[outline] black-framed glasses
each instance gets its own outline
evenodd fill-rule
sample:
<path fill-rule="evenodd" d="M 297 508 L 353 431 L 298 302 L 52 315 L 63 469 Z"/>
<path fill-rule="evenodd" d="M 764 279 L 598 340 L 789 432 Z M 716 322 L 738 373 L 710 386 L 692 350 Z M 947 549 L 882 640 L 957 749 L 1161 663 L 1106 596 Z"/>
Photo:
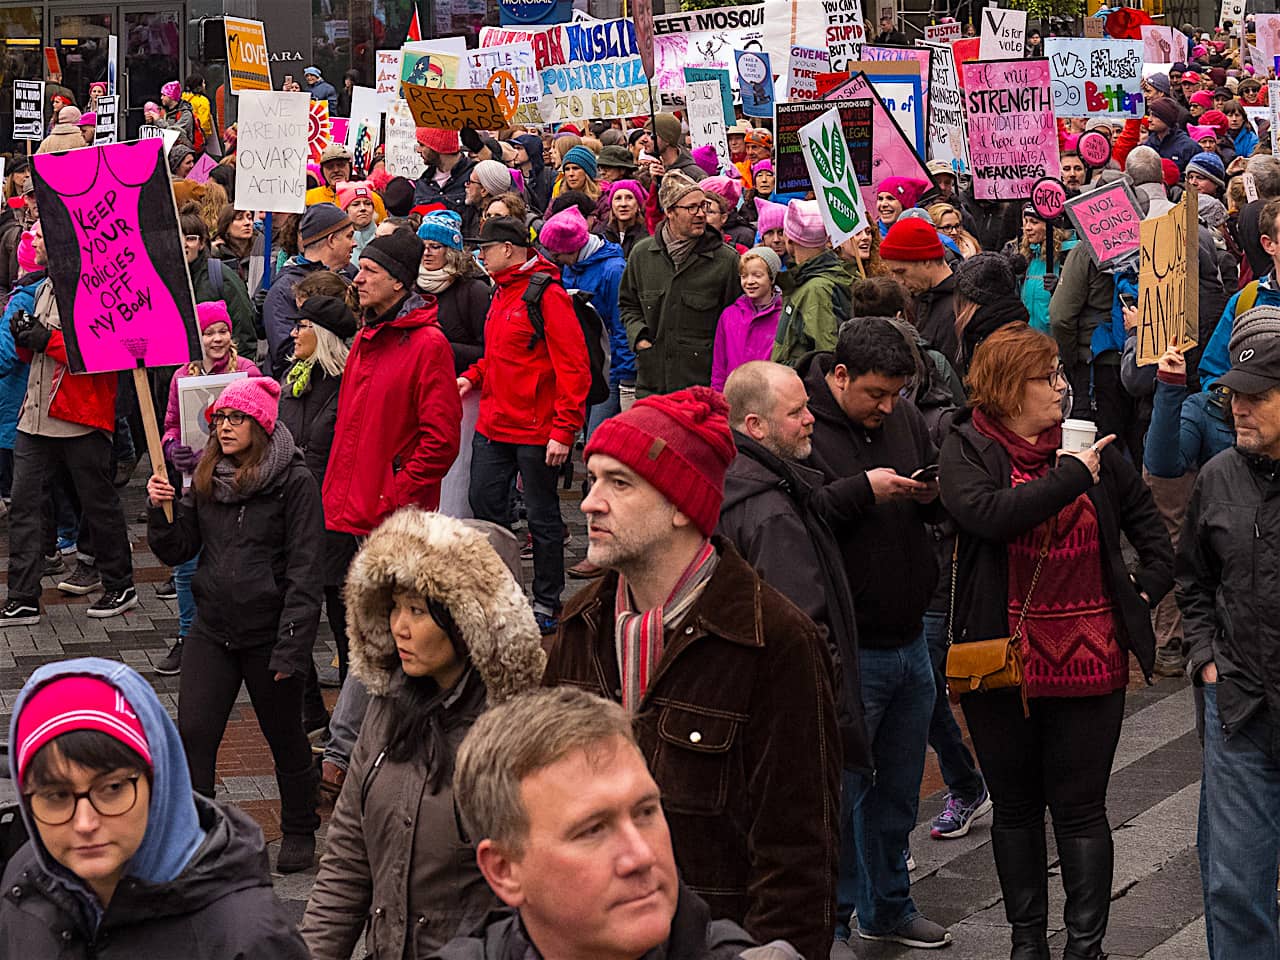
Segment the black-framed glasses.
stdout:
<path fill-rule="evenodd" d="M 248 418 L 248 414 L 241 411 L 234 411 L 224 412 L 220 411 L 212 414 L 210 418 L 210 422 L 215 428 L 220 426 L 224 421 L 229 423 L 233 426 L 240 426 L 244 424 Z"/>
<path fill-rule="evenodd" d="M 87 799 L 94 810 L 102 817 L 118 817 L 130 812 L 135 806 L 137 799 L 137 783 L 141 775 L 135 774 L 127 777 L 111 779 L 95 785 L 86 791 L 78 792 L 67 790 L 40 790 L 26 795 L 33 815 L 38 822 L 50 826 L 60 826 L 70 822 L 74 818 L 80 799 Z"/>
<path fill-rule="evenodd" d="M 315 326 L 311 321 L 303 319 L 296 319 L 292 325 L 292 331 L 298 331 L 311 329 Z"/>
<path fill-rule="evenodd" d="M 937 229 L 942 232 L 945 232 L 949 234 L 959 233 L 961 229 L 961 224 L 960 223 L 944 226 L 939 226 Z"/>
<path fill-rule="evenodd" d="M 1046 375 L 1025 378 L 1027 382 L 1046 381 L 1051 388 L 1060 390 L 1069 385 L 1065 367 L 1059 364 L 1053 371 Z"/>
<path fill-rule="evenodd" d="M 676 209 L 683 210 L 692 214 L 700 210 L 705 213 L 713 212 L 717 207 L 712 201 L 705 201 L 698 204 L 680 204 L 676 205 Z"/>

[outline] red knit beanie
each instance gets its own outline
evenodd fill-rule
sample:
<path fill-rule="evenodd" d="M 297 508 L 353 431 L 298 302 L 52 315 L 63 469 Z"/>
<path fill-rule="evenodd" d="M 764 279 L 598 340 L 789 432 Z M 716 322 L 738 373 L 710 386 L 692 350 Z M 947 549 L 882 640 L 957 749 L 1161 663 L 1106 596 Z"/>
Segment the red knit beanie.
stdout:
<path fill-rule="evenodd" d="M 899 219 L 890 227 L 886 235 L 881 241 L 879 251 L 882 260 L 910 261 L 921 261 L 944 260 L 945 253 L 936 228 L 932 223 L 920 218 L 915 217 L 906 219 Z"/>
<path fill-rule="evenodd" d="M 123 694 L 108 682 L 93 676 L 62 676 L 41 687 L 25 701 L 17 723 L 15 742 L 10 748 L 16 752 L 19 782 L 32 758 L 50 741 L 64 734 L 80 730 L 92 730 L 106 734 L 133 750 L 150 766 L 152 762 L 148 739 L 140 721 Z"/>
<path fill-rule="evenodd" d="M 727 419 L 728 407 L 721 394 L 707 387 L 696 386 L 668 394 L 649 396 L 637 401 L 629 410 L 604 421 L 593 433 L 583 455 L 587 461 L 594 453 L 612 457 L 633 470 L 660 492 L 706 536 L 711 536 L 717 525 L 723 497 L 725 472 L 737 453 Z"/>

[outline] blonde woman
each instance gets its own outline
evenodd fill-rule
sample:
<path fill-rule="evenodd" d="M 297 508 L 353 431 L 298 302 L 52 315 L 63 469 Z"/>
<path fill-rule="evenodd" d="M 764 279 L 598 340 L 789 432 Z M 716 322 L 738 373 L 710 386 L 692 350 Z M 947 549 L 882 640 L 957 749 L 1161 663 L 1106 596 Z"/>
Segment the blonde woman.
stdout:
<path fill-rule="evenodd" d="M 961 214 L 955 206 L 946 202 L 933 203 L 926 209 L 944 242 L 949 239 L 956 247 L 962 257 L 967 259 L 983 251 L 980 243 L 963 227 Z"/>

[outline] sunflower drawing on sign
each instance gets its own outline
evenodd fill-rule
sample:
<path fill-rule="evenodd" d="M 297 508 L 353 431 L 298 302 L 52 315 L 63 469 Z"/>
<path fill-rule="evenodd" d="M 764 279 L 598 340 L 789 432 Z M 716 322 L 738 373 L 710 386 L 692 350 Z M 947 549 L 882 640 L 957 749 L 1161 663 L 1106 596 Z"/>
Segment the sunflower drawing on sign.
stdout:
<path fill-rule="evenodd" d="M 332 126 L 328 111 L 328 103 L 324 100 L 314 100 L 310 103 L 309 112 L 308 145 L 311 162 L 318 163 L 325 148 L 333 142 Z"/>

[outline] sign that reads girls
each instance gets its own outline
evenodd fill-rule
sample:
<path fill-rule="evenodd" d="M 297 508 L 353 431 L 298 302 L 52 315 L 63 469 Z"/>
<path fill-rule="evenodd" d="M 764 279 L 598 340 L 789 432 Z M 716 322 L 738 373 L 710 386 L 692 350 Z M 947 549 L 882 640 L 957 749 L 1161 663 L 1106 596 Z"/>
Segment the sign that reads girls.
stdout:
<path fill-rule="evenodd" d="M 1029 197 L 1034 183 L 1043 177 L 1060 175 L 1056 122 L 1053 110 L 1049 62 L 1045 59 L 970 62 L 962 65 L 968 121 L 969 148 L 976 198 L 986 200 L 1023 200 Z"/>
<path fill-rule="evenodd" d="M 1045 51 L 1050 63 L 1055 114 L 1060 117 L 1106 116 L 1127 119 L 1145 115 L 1145 99 L 1141 91 L 1143 45 L 1140 41 L 1102 40 L 1050 37 L 1045 42 Z"/>
<path fill-rule="evenodd" d="M 71 373 L 95 373 L 184 364 L 201 354 L 193 297 L 162 140 L 149 139 L 33 156 L 35 190 Z"/>

